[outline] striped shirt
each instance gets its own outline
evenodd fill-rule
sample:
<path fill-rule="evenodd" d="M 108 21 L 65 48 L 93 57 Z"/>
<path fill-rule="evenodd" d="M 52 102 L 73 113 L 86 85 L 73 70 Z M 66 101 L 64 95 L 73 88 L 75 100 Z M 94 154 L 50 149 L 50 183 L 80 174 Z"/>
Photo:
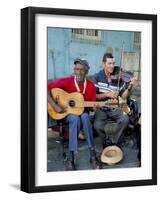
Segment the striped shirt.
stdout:
<path fill-rule="evenodd" d="M 110 92 L 114 91 L 118 91 L 119 93 L 119 95 L 120 97 L 125 90 L 126 88 L 127 87 L 125 82 L 121 80 L 120 81 L 119 88 L 118 85 L 118 80 L 113 79 L 109 81 L 107 78 L 105 73 L 104 70 L 99 71 L 97 74 L 94 75 L 93 80 L 94 83 L 96 88 L 96 93 L 98 94 Z M 108 109 L 102 108 L 105 110 L 112 110 L 108 108 Z M 110 99 L 108 98 L 104 100 Z"/>

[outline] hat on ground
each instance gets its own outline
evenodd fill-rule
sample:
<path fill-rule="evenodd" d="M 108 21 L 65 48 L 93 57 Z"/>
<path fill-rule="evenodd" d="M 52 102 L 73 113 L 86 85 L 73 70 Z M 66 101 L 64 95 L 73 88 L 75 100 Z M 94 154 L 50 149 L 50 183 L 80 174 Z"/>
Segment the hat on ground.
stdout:
<path fill-rule="evenodd" d="M 116 145 L 112 145 L 107 147 L 103 150 L 103 151 L 101 155 L 101 161 L 104 163 L 106 163 L 110 165 L 113 165 L 119 162 L 123 159 L 123 153 L 121 149 L 117 146 Z"/>
<path fill-rule="evenodd" d="M 87 71 L 91 68 L 90 67 L 87 61 L 87 60 L 82 59 L 78 58 L 76 60 L 75 58 L 74 64 L 80 63 L 80 64 L 84 66 Z"/>

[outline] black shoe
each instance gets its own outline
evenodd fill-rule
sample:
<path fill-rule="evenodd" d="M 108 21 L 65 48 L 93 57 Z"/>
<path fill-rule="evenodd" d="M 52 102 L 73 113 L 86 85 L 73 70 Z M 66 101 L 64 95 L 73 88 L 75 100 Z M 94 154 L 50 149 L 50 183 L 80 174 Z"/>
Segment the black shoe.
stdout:
<path fill-rule="evenodd" d="M 75 167 L 74 161 L 68 160 L 66 162 L 66 170 L 69 171 L 76 170 L 76 165 Z"/>
<path fill-rule="evenodd" d="M 101 169 L 101 164 L 96 158 L 92 158 L 91 157 L 90 162 L 92 169 Z"/>

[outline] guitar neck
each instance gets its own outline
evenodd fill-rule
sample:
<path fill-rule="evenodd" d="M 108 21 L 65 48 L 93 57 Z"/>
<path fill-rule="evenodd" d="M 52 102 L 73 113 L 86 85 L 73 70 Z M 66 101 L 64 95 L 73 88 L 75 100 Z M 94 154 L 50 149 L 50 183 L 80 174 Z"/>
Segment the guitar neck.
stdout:
<path fill-rule="evenodd" d="M 84 107 L 93 107 L 95 105 L 99 105 L 97 106 L 103 107 L 105 104 L 105 102 L 96 102 L 88 101 L 84 101 L 83 104 Z"/>
<path fill-rule="evenodd" d="M 115 107 L 119 104 L 116 102 L 104 102 L 102 101 L 98 102 L 88 101 L 84 101 L 83 103 L 83 107 L 93 107 L 95 104 L 95 106 L 104 107 Z"/>

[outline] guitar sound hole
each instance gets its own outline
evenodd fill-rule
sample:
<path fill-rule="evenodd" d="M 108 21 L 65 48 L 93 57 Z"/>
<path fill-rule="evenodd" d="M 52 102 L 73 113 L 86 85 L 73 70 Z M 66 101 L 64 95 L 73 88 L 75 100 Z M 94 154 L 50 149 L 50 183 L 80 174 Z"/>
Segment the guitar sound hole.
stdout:
<path fill-rule="evenodd" d="M 75 103 L 72 99 L 71 101 L 70 99 L 69 104 L 70 107 L 74 107 L 75 105 Z"/>

